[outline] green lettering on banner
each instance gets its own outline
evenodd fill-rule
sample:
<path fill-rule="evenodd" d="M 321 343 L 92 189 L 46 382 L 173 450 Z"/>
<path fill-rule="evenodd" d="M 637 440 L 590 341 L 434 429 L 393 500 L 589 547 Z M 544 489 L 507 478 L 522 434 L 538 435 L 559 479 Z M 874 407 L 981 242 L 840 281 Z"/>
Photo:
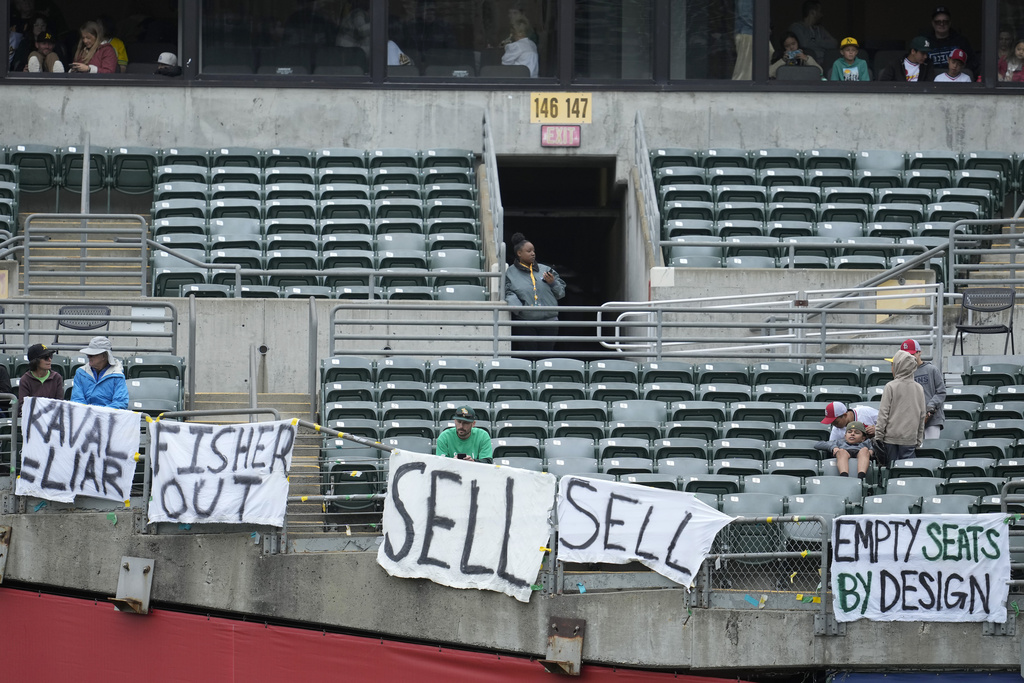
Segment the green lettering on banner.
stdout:
<path fill-rule="evenodd" d="M 924 558 L 930 561 L 935 561 L 940 559 L 942 555 L 941 525 L 934 522 L 929 524 L 926 530 L 929 537 L 936 545 L 936 550 L 934 556 L 929 554 L 928 549 L 922 545 L 922 554 Z"/>
<path fill-rule="evenodd" d="M 1001 534 L 997 529 L 989 529 L 986 533 L 986 538 L 991 548 L 991 552 L 982 547 L 981 552 L 985 557 L 991 559 L 998 559 L 1001 555 L 997 540 Z"/>
<path fill-rule="evenodd" d="M 867 572 L 867 580 L 859 573 L 854 574 L 840 573 L 837 578 L 840 609 L 846 614 L 860 608 L 860 614 L 865 614 L 871 592 L 872 572 Z M 858 589 L 861 585 L 864 589 L 863 596 Z M 850 601 L 851 596 L 853 600 L 852 605 Z"/>

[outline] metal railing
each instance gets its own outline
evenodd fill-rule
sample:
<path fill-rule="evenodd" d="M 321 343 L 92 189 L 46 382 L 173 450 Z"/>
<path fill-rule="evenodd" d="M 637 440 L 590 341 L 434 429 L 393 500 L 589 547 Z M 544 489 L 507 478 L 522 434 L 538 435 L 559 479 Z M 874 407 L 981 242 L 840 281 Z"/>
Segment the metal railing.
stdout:
<path fill-rule="evenodd" d="M 941 351 L 943 289 L 941 283 L 864 288 L 851 297 L 848 289 L 809 290 L 643 302 L 610 302 L 599 308 L 598 328 L 612 330 L 600 340 L 603 347 L 629 356 L 661 358 L 671 356 L 789 360 L 877 360 L 879 356 L 869 348 L 863 351 L 843 351 L 843 346 L 894 346 L 911 334 L 933 348 L 936 357 Z M 631 329 L 646 333 L 640 336 L 630 334 Z"/>
<path fill-rule="evenodd" d="M 638 109 L 635 116 L 634 137 L 634 164 L 639 180 L 638 192 L 642 198 L 641 213 L 647 227 L 647 231 L 651 244 L 654 261 L 651 265 L 657 265 L 663 260 L 657 241 L 660 234 L 661 218 L 651 166 L 650 155 L 646 140 L 646 136 L 641 113 Z"/>
<path fill-rule="evenodd" d="M 176 307 L 171 303 L 152 301 L 142 303 L 117 299 L 95 299 L 88 302 L 90 308 L 109 309 L 109 313 L 93 311 L 61 312 L 61 301 L 47 298 L 0 299 L 0 350 L 7 353 L 22 354 L 32 343 L 44 343 L 60 352 L 77 352 L 95 333 L 110 337 L 118 355 L 133 352 L 167 353 L 177 356 L 177 329 L 178 315 Z M 105 323 L 101 326 L 75 327 L 76 322 Z"/>
<path fill-rule="evenodd" d="M 488 207 L 491 215 L 493 244 L 497 269 L 497 273 L 501 279 L 496 282 L 491 280 L 491 300 L 501 300 L 505 271 L 508 267 L 506 249 L 504 238 L 504 211 L 501 193 L 497 161 L 489 110 L 485 110 L 483 116 L 483 159 L 486 173 L 488 192 Z"/>

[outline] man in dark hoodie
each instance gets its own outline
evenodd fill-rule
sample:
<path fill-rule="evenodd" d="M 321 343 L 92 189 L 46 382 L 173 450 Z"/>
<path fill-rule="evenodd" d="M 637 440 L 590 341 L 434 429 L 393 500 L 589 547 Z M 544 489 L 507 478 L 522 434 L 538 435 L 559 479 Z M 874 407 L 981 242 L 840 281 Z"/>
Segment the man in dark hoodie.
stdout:
<path fill-rule="evenodd" d="M 914 379 L 924 390 L 928 418 L 925 425 L 924 439 L 931 439 L 941 438 L 941 430 L 944 423 L 944 416 L 943 407 L 947 394 L 942 373 L 940 369 L 931 363 L 922 361 L 922 347 L 916 340 L 908 339 L 901 344 L 900 349 L 914 356 L 918 366 L 914 373 Z"/>
<path fill-rule="evenodd" d="M 874 435 L 876 459 L 885 464 L 890 464 L 896 460 L 912 458 L 923 439 L 926 415 L 924 390 L 914 379 L 914 372 L 917 367 L 917 360 L 909 353 L 900 349 L 893 358 L 893 380 L 886 384 L 881 400 Z"/>

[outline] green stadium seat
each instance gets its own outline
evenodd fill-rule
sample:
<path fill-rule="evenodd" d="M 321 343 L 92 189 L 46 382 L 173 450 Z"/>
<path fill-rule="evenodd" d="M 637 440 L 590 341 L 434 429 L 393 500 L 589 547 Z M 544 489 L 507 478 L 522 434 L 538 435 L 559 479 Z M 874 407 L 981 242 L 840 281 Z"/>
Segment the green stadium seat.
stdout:
<path fill-rule="evenodd" d="M 1011 419 L 1024 420 L 1024 401 L 995 401 L 985 404 L 978 412 L 975 417 L 982 420 L 992 420 Z M 975 402 L 966 402 L 966 405 L 978 406 Z M 972 419 L 968 414 L 961 419 Z M 944 406 L 944 412 L 948 413 Z"/>
<path fill-rule="evenodd" d="M 935 169 L 920 169 L 918 170 L 908 170 L 904 172 L 904 183 L 906 188 L 917 188 L 931 190 L 938 190 L 951 187 L 952 183 L 952 175 L 950 171 Z"/>
<path fill-rule="evenodd" d="M 798 438 L 788 439 L 781 439 L 769 440 L 767 451 L 767 457 L 772 460 L 793 457 L 799 457 L 819 460 L 832 455 L 814 447 L 818 440 L 812 439 Z"/>
<path fill-rule="evenodd" d="M 651 442 L 651 453 L 656 460 L 679 458 L 697 458 L 705 462 L 708 460 L 707 443 L 704 439 L 680 437 L 676 438 L 656 439 Z"/>
<path fill-rule="evenodd" d="M 645 384 L 640 387 L 639 397 L 645 400 L 651 400 L 669 403 L 691 401 L 696 398 L 695 393 L 696 390 L 693 384 L 677 382 L 666 382 L 662 383 L 655 383 Z"/>
<path fill-rule="evenodd" d="M 807 389 L 805 386 L 792 384 L 759 384 L 754 386 L 754 399 L 758 402 L 780 403 L 787 404 L 805 402 L 809 400 Z"/>
<path fill-rule="evenodd" d="M 708 493 L 721 496 L 739 492 L 741 477 L 737 475 L 723 474 L 692 474 L 680 476 L 680 482 L 684 491 L 692 493 Z"/>
<path fill-rule="evenodd" d="M 774 477 L 781 475 L 798 479 L 821 475 L 821 467 L 818 460 L 812 458 L 792 457 L 786 457 L 769 459 L 766 464 L 765 473 Z"/>
<path fill-rule="evenodd" d="M 892 477 L 937 477 L 941 475 L 945 464 L 945 460 L 939 458 L 923 456 L 914 456 L 916 457 L 897 460 L 890 464 L 890 473 Z"/>
<path fill-rule="evenodd" d="M 498 466 L 511 467 L 519 469 L 524 469 L 539 472 L 543 472 L 543 461 L 532 457 L 509 456 L 507 457 L 493 458 L 493 464 Z"/>
<path fill-rule="evenodd" d="M 776 430 L 776 423 L 772 422 L 755 420 L 733 420 L 733 421 L 722 423 L 721 428 L 721 434 L 723 439 L 754 439 L 766 442 L 774 439 Z"/>
<path fill-rule="evenodd" d="M 799 495 L 802 491 L 802 479 L 797 476 L 788 476 L 780 474 L 770 475 L 751 475 L 744 478 L 742 485 L 742 493 L 768 493 L 778 495 L 784 498 L 794 495 Z"/>
<path fill-rule="evenodd" d="M 650 150 L 650 161 L 652 170 L 656 171 L 665 167 L 695 167 L 700 166 L 700 153 L 697 149 L 679 148 L 662 148 Z"/>
<path fill-rule="evenodd" d="M 831 520 L 838 516 L 847 514 L 847 506 L 845 500 L 834 495 L 822 493 L 823 494 L 805 494 L 788 497 L 788 511 L 790 515 L 807 516 L 821 516 L 825 518 L 824 528 L 818 521 L 795 522 L 785 524 L 784 533 L 787 539 L 799 547 L 808 544 L 817 544 L 827 538 L 831 530 Z"/>
<path fill-rule="evenodd" d="M 597 460 L 588 458 L 548 458 L 546 461 L 546 471 L 560 479 L 563 476 L 582 476 L 590 478 L 599 478 L 599 469 Z"/>
<path fill-rule="evenodd" d="M 750 156 L 747 150 L 732 148 L 712 148 L 703 151 L 701 154 L 701 165 L 705 168 L 711 169 L 718 168 L 748 168 L 750 165 Z"/>
<path fill-rule="evenodd" d="M 521 437 L 542 440 L 550 437 L 550 425 L 547 421 L 535 420 L 511 420 L 494 423 L 495 432 L 494 436 L 504 438 Z"/>
<path fill-rule="evenodd" d="M 727 407 L 720 402 L 700 400 L 674 403 L 669 405 L 669 421 L 712 421 L 718 423 L 725 422 L 727 418 Z"/>
<path fill-rule="evenodd" d="M 640 400 L 639 387 L 633 383 L 619 382 L 610 382 L 606 383 L 587 384 L 587 396 L 590 400 L 594 400 L 607 402 L 616 401 L 633 401 Z"/>
<path fill-rule="evenodd" d="M 707 443 L 720 437 L 719 426 L 721 422 L 706 420 L 685 420 L 666 423 L 663 428 L 663 438 L 671 439 L 678 438 L 697 438 Z"/>
<path fill-rule="evenodd" d="M 867 515 L 885 515 L 894 514 L 899 515 L 920 514 L 921 498 L 913 495 L 892 493 L 864 496 L 862 504 L 862 512 Z"/>
<path fill-rule="evenodd" d="M 803 154 L 804 167 L 807 169 L 843 169 L 852 170 L 854 166 L 854 156 L 851 151 L 838 149 L 821 148 L 805 150 Z"/>
<path fill-rule="evenodd" d="M 704 460 L 696 458 L 687 458 L 674 458 L 658 459 L 656 467 L 658 474 L 682 477 L 693 475 L 704 475 L 708 474 L 708 463 Z"/>
<path fill-rule="evenodd" d="M 558 459 L 585 459 L 597 461 L 596 441 L 575 437 L 556 437 L 543 440 L 543 455 L 549 462 Z"/>
<path fill-rule="evenodd" d="M 921 504 L 921 514 L 973 514 L 978 500 L 978 496 L 949 494 L 938 496 L 924 496 Z"/>
<path fill-rule="evenodd" d="M 645 457 L 636 457 L 622 456 L 616 455 L 622 447 L 621 440 L 605 440 L 611 442 L 621 442 L 617 444 L 606 444 L 602 449 L 603 454 L 600 460 L 600 466 L 602 471 L 607 474 L 612 474 L 619 477 L 632 474 L 653 474 L 654 462 Z M 633 452 L 631 449 L 621 452 Z"/>
<path fill-rule="evenodd" d="M 1003 477 L 978 477 L 950 477 L 941 487 L 942 495 L 953 494 L 962 494 L 977 497 L 988 495 L 998 495 L 1006 481 Z"/>

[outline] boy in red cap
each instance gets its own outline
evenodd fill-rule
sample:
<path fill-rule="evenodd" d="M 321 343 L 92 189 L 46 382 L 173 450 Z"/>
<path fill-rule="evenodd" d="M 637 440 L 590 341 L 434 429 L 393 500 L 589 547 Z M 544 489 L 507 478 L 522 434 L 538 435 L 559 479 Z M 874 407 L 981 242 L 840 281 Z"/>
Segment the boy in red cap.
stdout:
<path fill-rule="evenodd" d="M 957 47 L 949 54 L 946 72 L 940 73 L 934 79 L 935 82 L 971 82 L 971 78 L 963 71 L 967 60 L 965 51 Z"/>

